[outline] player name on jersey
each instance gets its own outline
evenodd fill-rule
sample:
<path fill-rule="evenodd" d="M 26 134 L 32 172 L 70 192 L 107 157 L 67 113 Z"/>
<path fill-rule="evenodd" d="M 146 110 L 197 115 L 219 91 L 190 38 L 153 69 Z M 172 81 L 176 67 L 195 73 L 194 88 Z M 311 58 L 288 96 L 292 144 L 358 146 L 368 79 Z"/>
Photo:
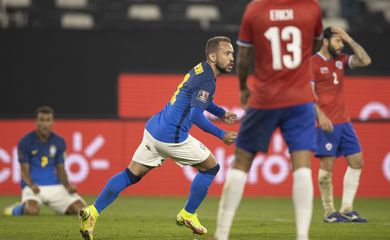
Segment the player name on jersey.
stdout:
<path fill-rule="evenodd" d="M 271 9 L 269 13 L 270 19 L 272 21 L 283 21 L 294 20 L 294 13 L 293 9 Z"/>

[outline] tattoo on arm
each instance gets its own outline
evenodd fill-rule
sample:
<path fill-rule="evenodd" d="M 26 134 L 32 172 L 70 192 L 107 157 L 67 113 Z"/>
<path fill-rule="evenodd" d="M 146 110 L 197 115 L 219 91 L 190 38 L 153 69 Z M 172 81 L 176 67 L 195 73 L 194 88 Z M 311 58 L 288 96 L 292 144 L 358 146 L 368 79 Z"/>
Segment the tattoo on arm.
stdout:
<path fill-rule="evenodd" d="M 353 40 L 349 43 L 349 44 L 352 49 L 354 53 L 354 54 L 351 59 L 350 65 L 352 68 L 357 67 L 362 67 L 367 66 L 371 63 L 371 59 L 363 47 Z"/>

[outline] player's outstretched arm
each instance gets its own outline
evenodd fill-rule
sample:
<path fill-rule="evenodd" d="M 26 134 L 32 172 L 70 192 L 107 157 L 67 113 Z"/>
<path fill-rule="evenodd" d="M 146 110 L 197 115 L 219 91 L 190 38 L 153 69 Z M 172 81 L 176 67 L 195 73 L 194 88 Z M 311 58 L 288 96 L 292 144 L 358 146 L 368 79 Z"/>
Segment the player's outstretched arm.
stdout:
<path fill-rule="evenodd" d="M 190 117 L 191 121 L 204 131 L 209 133 L 219 138 L 227 144 L 230 144 L 234 142 L 235 138 L 233 133 L 229 131 L 226 132 L 214 125 L 210 120 L 205 117 L 203 113 L 204 109 L 197 107 L 192 107 L 190 111 Z"/>
<path fill-rule="evenodd" d="M 226 123 L 229 124 L 229 125 L 234 123 L 237 119 L 237 114 L 236 114 L 232 112 L 227 112 L 222 108 L 217 105 L 213 102 L 211 101 L 206 110 L 215 116 L 221 119 Z"/>
<path fill-rule="evenodd" d="M 208 112 L 221 119 L 222 119 L 225 113 L 225 110 L 217 105 L 212 101 L 210 101 L 210 102 L 206 109 Z"/>
<path fill-rule="evenodd" d="M 337 33 L 333 36 L 338 36 L 351 47 L 354 53 L 355 54 L 351 56 L 350 67 L 352 68 L 359 67 L 363 67 L 367 66 L 371 64 L 371 59 L 370 57 L 363 47 L 353 40 L 353 38 L 348 35 L 343 29 L 335 27 L 332 27 L 332 32 Z"/>

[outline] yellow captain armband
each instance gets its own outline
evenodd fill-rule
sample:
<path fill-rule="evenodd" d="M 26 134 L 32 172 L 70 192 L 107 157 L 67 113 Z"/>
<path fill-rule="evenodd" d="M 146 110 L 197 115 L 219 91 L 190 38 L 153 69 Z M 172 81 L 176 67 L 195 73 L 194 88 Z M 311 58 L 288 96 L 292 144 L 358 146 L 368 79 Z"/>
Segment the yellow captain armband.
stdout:
<path fill-rule="evenodd" d="M 204 72 L 203 67 L 201 63 L 200 63 L 194 67 L 195 74 L 198 75 Z"/>
<path fill-rule="evenodd" d="M 177 89 L 174 94 L 171 98 L 170 103 L 173 105 L 175 103 L 177 94 L 181 91 L 180 90 L 183 86 L 185 82 L 187 82 L 190 77 L 190 75 L 191 74 L 187 73 L 184 78 L 182 82 L 178 85 Z"/>

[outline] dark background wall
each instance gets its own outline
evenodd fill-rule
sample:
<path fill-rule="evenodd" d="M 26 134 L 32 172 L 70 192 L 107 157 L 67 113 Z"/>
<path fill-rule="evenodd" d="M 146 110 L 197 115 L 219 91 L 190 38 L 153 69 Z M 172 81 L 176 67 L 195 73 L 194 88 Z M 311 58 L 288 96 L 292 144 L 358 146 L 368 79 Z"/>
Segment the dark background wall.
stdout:
<path fill-rule="evenodd" d="M 124 31 L 112 30 L 97 30 L 85 31 L 54 29 L 37 30 L 27 29 L 9 29 L 0 31 L 0 118 L 15 118 L 30 117 L 38 105 L 48 104 L 56 110 L 57 117 L 66 118 L 117 118 L 117 78 L 119 73 L 126 72 L 159 73 L 184 73 L 204 58 L 204 46 L 207 39 L 216 35 L 225 35 L 231 37 L 234 42 L 237 34 L 230 32 L 208 32 L 200 30 L 160 29 L 137 29 Z M 373 64 L 367 68 L 355 70 L 347 74 L 362 75 L 390 75 L 388 64 L 390 33 L 382 33 L 376 36 L 371 33 L 360 32 L 352 35 L 355 39 L 364 46 L 373 58 Z"/>

